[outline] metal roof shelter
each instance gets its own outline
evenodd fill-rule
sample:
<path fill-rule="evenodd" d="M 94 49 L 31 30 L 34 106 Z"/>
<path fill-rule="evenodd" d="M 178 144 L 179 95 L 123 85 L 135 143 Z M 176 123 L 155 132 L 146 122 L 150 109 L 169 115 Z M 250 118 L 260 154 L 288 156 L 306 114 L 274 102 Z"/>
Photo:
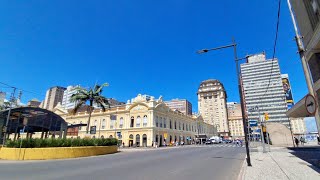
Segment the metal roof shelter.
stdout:
<path fill-rule="evenodd" d="M 48 133 L 56 135 L 57 131 L 60 138 L 64 135 L 64 138 L 67 130 L 67 124 L 63 118 L 56 114 L 48 110 L 40 108 L 34 107 L 20 107 L 11 109 L 11 111 L 8 126 L 6 129 L 7 131 L 7 139 L 10 134 L 14 134 L 14 141 L 16 138 L 16 136 L 20 134 L 20 131 L 22 131 L 25 125 L 25 132 L 27 132 L 27 137 L 32 136 L 36 132 L 42 132 L 41 137 L 48 137 Z M 2 143 L 4 132 L 5 128 L 2 128 L 5 126 L 9 110 L 0 111 L 0 143 Z"/>

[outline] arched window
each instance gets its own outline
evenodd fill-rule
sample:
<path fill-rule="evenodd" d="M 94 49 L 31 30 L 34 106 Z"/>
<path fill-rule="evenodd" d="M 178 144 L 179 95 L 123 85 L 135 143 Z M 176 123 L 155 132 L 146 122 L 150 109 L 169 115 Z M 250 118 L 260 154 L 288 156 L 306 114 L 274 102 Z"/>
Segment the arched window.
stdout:
<path fill-rule="evenodd" d="M 119 129 L 120 128 L 124 127 L 123 126 L 123 117 L 120 117 Z"/>
<path fill-rule="evenodd" d="M 111 136 L 110 134 L 109 138 L 113 138 L 112 134 Z"/>
<path fill-rule="evenodd" d="M 101 135 L 101 139 L 104 139 L 104 137 L 105 136 Z"/>
<path fill-rule="evenodd" d="M 158 117 L 157 115 L 155 120 L 156 122 L 156 126 L 157 128 L 159 124 L 158 123 Z"/>
<path fill-rule="evenodd" d="M 164 127 L 165 129 L 166 127 L 166 119 L 165 117 L 163 121 Z"/>
<path fill-rule="evenodd" d="M 136 127 L 140 127 L 141 119 L 140 115 L 139 117 L 138 115 L 136 123 Z"/>
<path fill-rule="evenodd" d="M 146 127 L 147 125 L 147 115 L 144 115 L 143 120 L 143 127 Z"/>
<path fill-rule="evenodd" d="M 130 127 L 134 127 L 134 117 L 132 116 L 131 118 Z"/>
<path fill-rule="evenodd" d="M 177 129 L 177 124 L 175 120 L 174 125 L 174 129 Z"/>
<path fill-rule="evenodd" d="M 102 121 L 101 129 L 105 129 L 106 125 L 106 122 L 104 118 Z"/>
<path fill-rule="evenodd" d="M 160 120 L 159 124 L 160 122 L 160 126 L 162 129 L 162 118 L 161 116 L 159 122 Z"/>
<path fill-rule="evenodd" d="M 171 130 L 172 128 L 172 120 L 170 118 L 169 127 Z"/>

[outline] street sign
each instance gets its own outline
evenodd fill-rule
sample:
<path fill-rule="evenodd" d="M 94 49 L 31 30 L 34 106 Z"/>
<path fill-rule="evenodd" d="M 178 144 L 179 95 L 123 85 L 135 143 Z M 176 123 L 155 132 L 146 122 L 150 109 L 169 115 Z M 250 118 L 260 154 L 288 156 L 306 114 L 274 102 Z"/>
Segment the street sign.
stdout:
<path fill-rule="evenodd" d="M 305 99 L 305 106 L 307 111 L 310 115 L 314 115 L 316 111 L 317 106 L 315 98 L 310 94 L 308 94 Z"/>
<path fill-rule="evenodd" d="M 91 126 L 90 129 L 90 134 L 96 134 L 96 126 Z"/>
<path fill-rule="evenodd" d="M 258 121 L 256 120 L 249 120 L 249 123 L 250 127 L 254 127 L 258 126 Z"/>

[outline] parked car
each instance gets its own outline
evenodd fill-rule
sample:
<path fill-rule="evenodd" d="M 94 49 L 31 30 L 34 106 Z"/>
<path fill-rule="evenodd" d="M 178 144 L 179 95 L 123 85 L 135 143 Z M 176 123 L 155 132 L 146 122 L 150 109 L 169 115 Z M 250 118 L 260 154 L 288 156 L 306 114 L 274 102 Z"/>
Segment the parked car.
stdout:
<path fill-rule="evenodd" d="M 208 140 L 204 143 L 207 144 L 212 144 L 212 141 L 210 140 Z"/>

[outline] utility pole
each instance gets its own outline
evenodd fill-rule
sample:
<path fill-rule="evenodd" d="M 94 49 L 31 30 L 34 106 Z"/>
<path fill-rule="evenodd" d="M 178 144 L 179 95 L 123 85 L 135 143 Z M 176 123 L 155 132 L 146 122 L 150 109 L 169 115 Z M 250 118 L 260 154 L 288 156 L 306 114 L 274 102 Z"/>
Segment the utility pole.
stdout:
<path fill-rule="evenodd" d="M 241 84 L 241 78 L 239 68 L 239 60 L 245 59 L 247 58 L 239 58 L 238 60 L 237 53 L 237 49 L 236 47 L 237 45 L 234 39 L 232 39 L 232 44 L 227 45 L 209 49 L 203 49 L 196 52 L 199 53 L 206 53 L 210 51 L 218 50 L 228 48 L 233 47 L 234 53 L 234 59 L 236 66 L 236 73 L 238 81 L 238 89 L 240 98 L 241 108 L 242 117 L 243 123 L 244 129 L 243 127 L 245 138 L 245 143 L 247 158 L 247 164 L 248 166 L 252 166 L 251 164 L 251 160 L 249 151 L 248 132 L 248 128 L 247 130 L 248 125 L 245 113 L 245 107 L 244 103 L 243 92 Z"/>
<path fill-rule="evenodd" d="M 11 87 L 13 88 L 13 91 L 10 97 L 9 104 L 9 109 L 6 121 L 6 126 L 5 124 L 4 130 L 3 141 L 2 146 L 4 146 L 6 142 L 6 137 L 8 133 L 7 134 L 8 130 L 8 126 L 11 112 L 13 102 L 15 98 L 16 87 L 15 89 L 15 87 Z"/>
<path fill-rule="evenodd" d="M 260 109 L 257 105 L 256 107 L 258 110 L 259 121 L 260 123 L 261 129 L 260 130 L 261 142 L 263 150 L 263 153 L 266 153 L 265 142 L 263 132 L 262 119 L 261 121 Z"/>
<path fill-rule="evenodd" d="M 312 82 L 309 69 L 305 55 L 305 49 L 303 45 L 302 38 L 299 34 L 299 33 L 296 22 L 293 12 L 290 0 L 287 0 L 288 5 L 294 28 L 295 32 L 295 39 L 297 44 L 298 50 L 302 64 L 305 77 L 309 93 L 311 95 L 315 98 L 315 94 L 312 86 Z M 318 108 L 316 108 L 315 117 L 318 131 L 318 135 L 320 135 L 320 121 L 319 112 Z"/>

